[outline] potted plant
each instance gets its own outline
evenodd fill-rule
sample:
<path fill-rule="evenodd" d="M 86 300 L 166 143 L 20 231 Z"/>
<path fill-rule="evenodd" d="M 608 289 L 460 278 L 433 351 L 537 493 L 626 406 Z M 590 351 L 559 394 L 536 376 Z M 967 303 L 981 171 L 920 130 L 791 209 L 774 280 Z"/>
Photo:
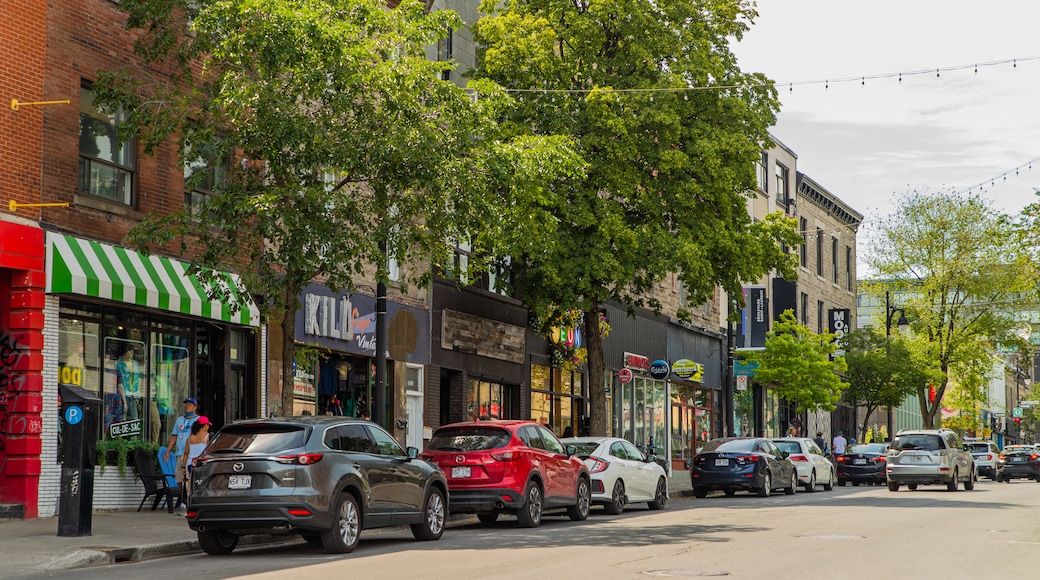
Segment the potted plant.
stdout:
<path fill-rule="evenodd" d="M 115 437 L 97 441 L 96 447 L 99 457 L 104 459 L 100 460 L 101 472 L 103 474 L 108 464 L 115 464 L 120 478 L 125 478 L 128 457 L 131 452 L 137 449 L 143 449 L 153 454 L 158 451 L 158 446 L 138 437 Z"/>

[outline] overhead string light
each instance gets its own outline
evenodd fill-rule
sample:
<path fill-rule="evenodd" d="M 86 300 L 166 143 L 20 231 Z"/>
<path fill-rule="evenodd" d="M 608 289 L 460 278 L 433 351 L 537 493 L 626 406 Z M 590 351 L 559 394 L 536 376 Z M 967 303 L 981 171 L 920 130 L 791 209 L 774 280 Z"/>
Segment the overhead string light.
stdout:
<path fill-rule="evenodd" d="M 844 83 L 858 81 L 864 86 L 867 79 L 873 80 L 895 78 L 901 83 L 904 76 L 915 76 L 934 73 L 938 79 L 943 72 L 971 69 L 977 74 L 980 67 L 990 67 L 1010 64 L 1017 70 L 1017 62 L 1040 60 L 1040 55 L 1003 59 L 984 62 L 897 72 L 863 75 L 857 75 L 832 79 L 797 81 L 769 82 L 681 87 L 661 88 L 640 88 L 612 89 L 618 93 L 674 93 L 691 91 L 739 89 L 758 86 L 780 86 L 787 84 L 791 93 L 795 86 L 824 85 L 825 90 L 829 90 L 829 85 L 833 83 Z M 567 89 L 525 88 L 508 88 L 504 91 L 511 93 L 588 93 L 597 89 L 583 88 Z"/>
<path fill-rule="evenodd" d="M 1003 182 L 1007 182 L 1007 177 L 1013 172 L 1015 176 L 1020 175 L 1020 170 L 1024 168 L 1030 172 L 1034 163 L 1040 162 L 1040 156 L 1033 159 L 1016 167 L 1004 171 L 999 174 L 968 187 L 956 191 L 955 195 L 974 192 L 977 188 L 981 194 L 986 191 L 987 182 L 990 188 L 995 187 L 996 180 L 1000 178 Z"/>

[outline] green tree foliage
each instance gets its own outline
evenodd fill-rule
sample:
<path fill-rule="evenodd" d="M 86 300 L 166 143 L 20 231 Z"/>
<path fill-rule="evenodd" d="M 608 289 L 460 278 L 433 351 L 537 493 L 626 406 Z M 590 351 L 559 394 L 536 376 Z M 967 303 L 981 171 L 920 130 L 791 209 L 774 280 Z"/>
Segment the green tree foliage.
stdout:
<path fill-rule="evenodd" d="M 166 215 L 152 215 L 131 233 L 131 242 L 142 248 L 178 244 L 196 268 L 229 268 L 239 273 L 249 292 L 261 297 L 261 311 L 283 323 L 282 411 L 291 413 L 297 296 L 313 278 L 331 287 L 352 289 L 361 274 L 386 282 L 388 256 L 403 264 L 420 264 L 449 254 L 444 240 L 459 238 L 471 224 L 501 220 L 501 207 L 557 178 L 557 171 L 580 173 L 581 159 L 568 154 L 565 138 L 500 135 L 495 122 L 511 99 L 487 86 L 478 104 L 456 84 L 439 80 L 441 72 L 453 64 L 427 60 L 426 49 L 462 21 L 451 11 L 426 12 L 420 0 L 405 0 L 392 10 L 377 0 L 123 0 L 117 5 L 128 14 L 128 27 L 142 33 L 137 48 L 142 63 L 134 69 L 102 72 L 95 88 L 100 106 L 127 111 L 130 122 L 119 129 L 140 139 L 147 153 L 174 139 L 184 162 L 198 168 L 186 189 L 207 180 L 218 191 L 200 203 Z"/>
<path fill-rule="evenodd" d="M 916 393 L 921 386 L 929 383 L 929 374 L 914 361 L 909 349 L 901 337 L 887 337 L 872 326 L 851 331 L 844 339 L 845 359 L 849 386 L 845 391 L 845 398 L 865 407 L 864 422 L 860 429 L 860 440 L 865 441 L 869 418 L 876 409 L 897 407 L 910 395 Z"/>
<path fill-rule="evenodd" d="M 763 75 L 741 72 L 730 49 L 731 40 L 740 38 L 756 13 L 742 0 L 663 0 L 651 6 L 624 1 L 548 0 L 539 2 L 486 0 L 480 9 L 486 14 L 473 28 L 476 41 L 484 48 L 475 76 L 494 81 L 511 92 L 518 104 L 503 117 L 504 126 L 519 136 L 569 136 L 587 166 L 583 177 L 557 180 L 545 192 L 513 207 L 512 230 L 484 232 L 479 244 L 512 257 L 518 266 L 515 282 L 529 307 L 550 327 L 569 309 L 585 312 L 590 392 L 590 429 L 593 434 L 606 434 L 603 344 L 597 324 L 600 305 L 607 301 L 661 309 L 651 291 L 668 272 L 677 273 L 693 304 L 702 303 L 720 285 L 732 296 L 740 296 L 741 280 L 753 280 L 776 268 L 787 279 L 795 279 L 795 257 L 782 251 L 782 244 L 800 244 L 794 221 L 775 214 L 756 224 L 748 216 L 746 192 L 755 189 L 754 162 L 769 141 L 767 129 L 774 122 L 778 103 L 773 87 Z"/>
<path fill-rule="evenodd" d="M 1016 333 L 1016 311 L 1035 302 L 1037 264 L 1026 245 L 1022 243 L 1022 232 L 1010 217 L 993 208 L 991 202 L 972 196 L 947 193 L 909 192 L 900 197 L 893 213 L 880 219 L 868 262 L 883 282 L 878 285 L 898 296 L 912 327 L 911 347 L 934 372 L 935 400 L 929 400 L 929 385 L 920 385 L 917 392 L 925 427 L 934 428 L 948 387 L 955 382 L 975 393 L 975 402 L 981 402 L 982 380 L 992 365 L 992 352 L 1001 349 L 1025 348 L 1024 342 Z"/>
<path fill-rule="evenodd" d="M 785 310 L 768 334 L 764 351 L 742 351 L 744 358 L 759 364 L 754 381 L 768 386 L 775 394 L 796 405 L 798 412 L 824 410 L 833 411 L 843 392 L 849 385 L 839 376 L 847 370 L 845 359 L 841 356 L 832 357 L 839 347 L 834 334 L 827 332 L 820 334 L 814 333 L 807 327 L 798 323 L 792 310 Z"/>

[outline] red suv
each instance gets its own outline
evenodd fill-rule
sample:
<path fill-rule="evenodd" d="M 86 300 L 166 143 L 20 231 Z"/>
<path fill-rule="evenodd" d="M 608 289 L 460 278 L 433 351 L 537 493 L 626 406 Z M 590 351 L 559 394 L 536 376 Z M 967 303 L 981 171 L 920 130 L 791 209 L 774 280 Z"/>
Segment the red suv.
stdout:
<path fill-rule="evenodd" d="M 482 523 L 493 523 L 501 512 L 515 514 L 521 527 L 535 527 L 539 525 L 544 511 L 566 507 L 568 516 L 576 522 L 588 518 L 591 496 L 589 471 L 571 444 L 565 447 L 549 429 L 530 421 L 480 421 L 445 425 L 436 430 L 422 456 L 440 467 L 448 481 L 451 512 L 456 513 L 476 513 Z"/>

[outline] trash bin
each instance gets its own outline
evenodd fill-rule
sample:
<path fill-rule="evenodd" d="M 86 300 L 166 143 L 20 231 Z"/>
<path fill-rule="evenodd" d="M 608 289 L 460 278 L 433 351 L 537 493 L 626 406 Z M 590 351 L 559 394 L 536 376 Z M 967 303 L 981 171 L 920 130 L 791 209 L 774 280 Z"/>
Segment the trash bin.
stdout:
<path fill-rule="evenodd" d="M 58 536 L 80 536 L 91 535 L 94 469 L 97 462 L 96 444 L 101 416 L 102 400 L 91 392 L 76 386 L 60 384 L 59 389 L 61 400 L 62 435 L 62 453 L 63 457 L 59 503 Z"/>

